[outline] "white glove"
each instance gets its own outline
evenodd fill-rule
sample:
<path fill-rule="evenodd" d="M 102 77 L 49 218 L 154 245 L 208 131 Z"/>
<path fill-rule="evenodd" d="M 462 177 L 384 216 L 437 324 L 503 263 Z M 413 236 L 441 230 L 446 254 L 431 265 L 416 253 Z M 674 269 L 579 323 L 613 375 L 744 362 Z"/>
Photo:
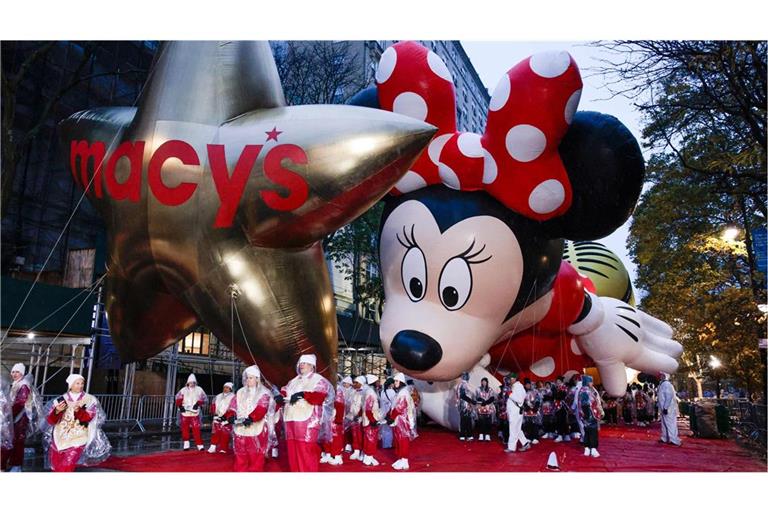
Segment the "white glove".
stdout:
<path fill-rule="evenodd" d="M 673 332 L 669 325 L 621 301 L 606 297 L 598 297 L 590 293 L 592 307 L 586 317 L 569 327 L 568 331 L 576 336 L 578 347 L 596 363 L 604 389 L 612 396 L 619 396 L 625 393 L 627 383 L 626 366 L 652 375 L 659 372 L 674 373 L 678 367 L 677 359 L 683 352 L 682 345 L 671 339 Z"/>

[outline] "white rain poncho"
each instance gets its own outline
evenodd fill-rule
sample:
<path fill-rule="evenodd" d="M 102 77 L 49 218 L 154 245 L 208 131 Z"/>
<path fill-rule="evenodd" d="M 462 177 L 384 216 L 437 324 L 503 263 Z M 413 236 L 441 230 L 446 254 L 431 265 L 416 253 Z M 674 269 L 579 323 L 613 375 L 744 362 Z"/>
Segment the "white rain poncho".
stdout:
<path fill-rule="evenodd" d="M 68 392 L 49 401 L 45 406 L 45 412 L 38 424 L 43 433 L 43 444 L 46 455 L 46 465 L 57 457 L 67 458 L 76 454 L 79 448 L 84 447 L 76 461 L 70 460 L 78 465 L 91 466 L 101 463 L 109 457 L 111 450 L 111 445 L 102 428 L 107 418 L 105 413 L 98 400 L 92 395 L 82 392 L 78 394 Z M 62 399 L 67 402 L 67 407 L 55 423 L 51 424 L 52 413 L 56 403 Z M 77 419 L 74 409 L 77 403 L 92 417 L 85 426 Z M 55 453 L 51 454 L 52 449 Z"/>
<path fill-rule="evenodd" d="M 258 385 L 254 387 L 247 387 L 247 372 L 255 367 L 255 365 L 246 369 L 242 375 L 243 387 L 238 390 L 229 405 L 229 411 L 235 414 L 235 422 L 233 430 L 234 436 L 234 448 L 235 454 L 243 454 L 251 452 L 266 454 L 276 443 L 277 439 L 274 430 L 274 418 L 276 405 L 270 385 L 262 376 L 257 366 Z M 256 421 L 251 415 L 260 407 L 266 409 L 263 416 Z"/>
<path fill-rule="evenodd" d="M 309 443 L 326 443 L 332 440 L 332 420 L 335 411 L 334 406 L 335 392 L 333 387 L 329 381 L 314 371 L 302 376 L 297 363 L 297 376 L 290 380 L 282 389 L 285 400 L 283 407 L 283 418 L 286 440 L 292 440 Z M 295 393 L 321 393 L 325 395 L 322 404 L 313 404 L 306 400 L 299 400 L 293 404 L 289 403 L 291 398 Z"/>

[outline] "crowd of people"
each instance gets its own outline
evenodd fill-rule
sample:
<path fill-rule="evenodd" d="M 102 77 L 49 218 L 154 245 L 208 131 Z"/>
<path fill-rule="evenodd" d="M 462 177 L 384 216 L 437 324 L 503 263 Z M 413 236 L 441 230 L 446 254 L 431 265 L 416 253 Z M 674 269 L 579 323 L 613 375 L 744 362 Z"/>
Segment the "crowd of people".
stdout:
<path fill-rule="evenodd" d="M 543 440 L 551 440 L 555 443 L 577 440 L 584 446 L 584 456 L 599 457 L 598 444 L 600 426 L 621 424 L 643 427 L 661 420 L 661 442 L 680 446 L 681 442 L 677 433 L 677 400 L 674 388 L 665 374 L 659 374 L 659 386 L 649 383 L 628 385 L 625 394 L 619 398 L 610 396 L 599 386 L 595 386 L 592 377 L 575 375 L 568 379 L 561 376 L 552 381 L 532 381 L 527 378 L 520 382 L 514 372 L 506 375 L 499 393 L 492 392 L 485 377 L 477 389 L 472 389 L 469 383 L 469 374 L 465 373 L 456 387 L 455 397 L 460 420 L 459 441 L 474 441 L 476 432 L 479 441 L 491 441 L 490 431 L 494 425 L 508 452 L 526 451 Z"/>
<path fill-rule="evenodd" d="M 416 437 L 420 398 L 411 381 L 398 371 L 383 382 L 376 375 L 340 376 L 336 387 L 316 371 L 316 356 L 302 354 L 296 365 L 296 376 L 280 389 L 266 380 L 256 364 L 245 369 L 239 390 L 232 381 L 224 384 L 221 392 L 208 405 L 208 397 L 192 373 L 175 397 L 183 450 L 206 451 L 201 432 L 203 411 L 209 408 L 212 417 L 209 453 L 234 453 L 234 471 L 263 471 L 267 459 L 280 457 L 280 440 L 284 439 L 290 471 L 317 471 L 320 464 L 343 465 L 345 459 L 371 467 L 379 466 L 379 450 L 394 449 L 396 459 L 392 466 L 395 470 L 409 470 L 410 444 Z M 514 372 L 505 376 L 500 392 L 493 391 L 485 377 L 474 390 L 465 372 L 456 387 L 455 398 L 459 415 L 459 441 L 491 441 L 494 430 L 503 441 L 507 452 L 526 451 L 544 439 L 558 443 L 578 440 L 584 447 L 584 456 L 598 457 L 599 426 L 620 424 L 644 426 L 661 419 L 661 442 L 681 445 L 677 432 L 677 400 L 673 386 L 661 373 L 658 387 L 648 383 L 628 385 L 625 396 L 614 398 L 595 386 L 590 375 L 544 381 L 519 380 Z M 42 431 L 47 462 L 53 471 L 73 471 L 76 465 L 94 465 L 108 458 L 111 447 L 101 427 L 107 418 L 96 397 L 85 392 L 85 378 L 73 373 L 66 379 L 68 391 L 42 406 L 39 394 L 24 373 L 24 365 L 16 364 L 11 372 L 12 384 L 1 388 L 0 407 L 2 414 L 2 470 L 21 471 L 26 436 Z"/>
<path fill-rule="evenodd" d="M 208 453 L 229 453 L 231 444 L 235 471 L 263 471 L 267 459 L 280 457 L 279 440 L 285 439 L 288 465 L 291 471 L 318 471 L 319 464 L 342 465 L 345 452 L 349 461 L 358 461 L 367 466 L 379 466 L 378 450 L 393 448 L 397 457 L 392 467 L 397 470 L 409 470 L 410 443 L 416 436 L 416 424 L 418 395 L 402 373 L 396 373 L 382 384 L 376 375 L 340 376 L 336 388 L 316 371 L 316 356 L 301 355 L 296 367 L 297 376 L 280 389 L 268 382 L 262 375 L 257 365 L 249 366 L 243 373 L 243 385 L 235 394 L 233 382 L 227 382 L 209 406 L 212 416 L 212 435 Z M 198 451 L 205 450 L 201 434 L 202 411 L 207 405 L 207 395 L 197 384 L 194 374 L 190 374 L 186 384 L 177 394 L 176 398 L 184 450 L 190 450 L 192 438 Z"/>

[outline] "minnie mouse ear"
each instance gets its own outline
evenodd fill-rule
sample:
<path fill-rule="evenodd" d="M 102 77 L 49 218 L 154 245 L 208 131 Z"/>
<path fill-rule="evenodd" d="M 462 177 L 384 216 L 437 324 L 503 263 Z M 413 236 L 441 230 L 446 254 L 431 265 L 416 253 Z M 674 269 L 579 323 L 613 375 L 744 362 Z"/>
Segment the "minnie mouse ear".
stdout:
<path fill-rule="evenodd" d="M 375 85 L 362 90 L 354 95 L 354 96 L 348 99 L 347 104 L 354 106 L 359 106 L 377 109 L 380 109 L 377 87 Z"/>
<path fill-rule="evenodd" d="M 564 215 L 543 223 L 551 236 L 577 241 L 601 238 L 613 232 L 629 218 L 639 198 L 644 178 L 644 160 L 637 141 L 630 131 L 615 117 L 601 113 L 584 111 L 575 113 L 572 124 L 560 144 L 558 149 L 569 178 L 573 195 L 571 206 Z"/>

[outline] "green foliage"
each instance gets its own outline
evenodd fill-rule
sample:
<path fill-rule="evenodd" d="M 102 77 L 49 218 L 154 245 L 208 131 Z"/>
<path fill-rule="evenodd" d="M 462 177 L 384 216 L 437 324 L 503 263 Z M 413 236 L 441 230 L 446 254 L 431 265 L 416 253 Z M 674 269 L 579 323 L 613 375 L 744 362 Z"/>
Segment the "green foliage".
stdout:
<path fill-rule="evenodd" d="M 630 83 L 618 93 L 634 95 L 644 116 L 643 134 L 645 146 L 652 154 L 647 165 L 647 186 L 635 212 L 628 242 L 631 256 L 638 266 L 637 286 L 646 292 L 642 305 L 647 312 L 670 323 L 685 349 L 681 370 L 696 376 L 707 375 L 710 354 L 723 360 L 722 376 L 734 378 L 738 384 L 753 390 L 763 381 L 757 338 L 765 337 L 765 317 L 756 306 L 766 302 L 765 277 L 756 271 L 749 231 L 766 223 L 766 79 L 766 44 L 762 42 L 653 41 L 612 43 L 603 45 L 621 59 L 610 61 L 616 68 L 605 72 L 618 78 L 611 84 Z M 738 226 L 741 235 L 734 241 L 723 240 L 722 233 L 727 226 Z"/>

